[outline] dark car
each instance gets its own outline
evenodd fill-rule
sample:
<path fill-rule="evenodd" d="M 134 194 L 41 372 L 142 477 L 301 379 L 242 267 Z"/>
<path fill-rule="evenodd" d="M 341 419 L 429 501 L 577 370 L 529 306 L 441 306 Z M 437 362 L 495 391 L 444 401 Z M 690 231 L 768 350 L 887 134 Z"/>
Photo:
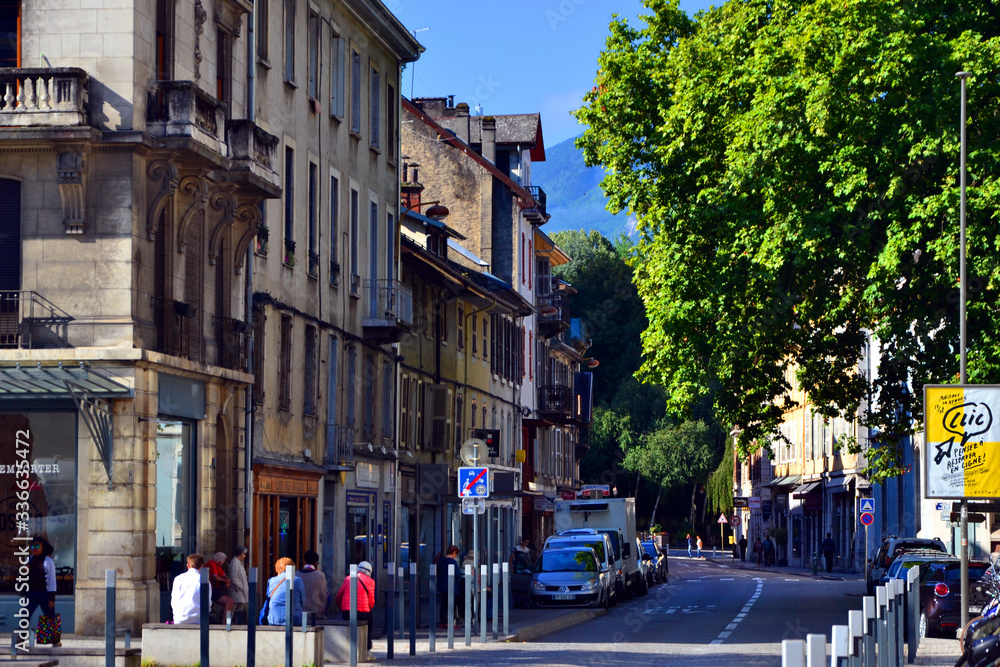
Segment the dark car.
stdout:
<path fill-rule="evenodd" d="M 894 558 L 902 552 L 917 549 L 931 549 L 947 554 L 947 548 L 939 538 L 926 538 L 890 536 L 883 541 L 875 556 L 870 563 L 866 582 L 869 595 L 874 595 L 875 588 L 885 574 Z"/>
<path fill-rule="evenodd" d="M 644 560 L 647 555 L 653 564 L 651 568 L 656 582 L 663 582 L 667 581 L 669 570 L 667 555 L 654 541 L 649 540 L 642 542 L 644 554 Z"/>
<path fill-rule="evenodd" d="M 920 637 L 943 632 L 952 637 L 961 622 L 961 562 L 957 559 L 944 561 L 921 563 L 920 592 L 921 615 L 919 621 Z M 990 566 L 987 562 L 970 561 L 968 566 L 969 578 L 969 617 L 977 616 L 990 598 L 981 580 Z"/>

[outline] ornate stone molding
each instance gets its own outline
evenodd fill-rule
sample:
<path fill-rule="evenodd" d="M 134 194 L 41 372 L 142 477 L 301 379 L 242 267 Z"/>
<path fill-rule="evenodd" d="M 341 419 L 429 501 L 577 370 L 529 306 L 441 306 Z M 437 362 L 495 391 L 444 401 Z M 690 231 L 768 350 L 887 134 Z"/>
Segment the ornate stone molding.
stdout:
<path fill-rule="evenodd" d="M 219 245 L 227 228 L 232 224 L 237 212 L 237 201 L 235 196 L 230 190 L 220 190 L 210 197 L 209 204 L 213 210 L 221 213 L 210 235 L 209 248 L 209 263 L 214 265 L 219 255 Z"/>
<path fill-rule="evenodd" d="M 196 0 L 194 7 L 194 27 L 195 31 L 194 56 L 194 77 L 196 81 L 200 79 L 200 63 L 202 62 L 203 56 L 200 46 L 200 40 L 204 30 L 204 24 L 207 19 L 207 13 L 201 1 L 202 0 Z"/>
<path fill-rule="evenodd" d="M 248 225 L 236 246 L 234 260 L 234 273 L 238 275 L 242 269 L 247 250 L 254 237 L 259 233 L 262 222 L 259 200 L 241 205 L 236 212 L 236 226 Z"/>
<path fill-rule="evenodd" d="M 203 174 L 185 176 L 181 179 L 178 188 L 179 192 L 186 197 L 191 197 L 192 201 L 183 215 L 177 231 L 177 247 L 178 253 L 184 253 L 186 246 L 186 233 L 197 215 L 204 221 L 205 210 L 209 197 L 208 186 Z"/>
<path fill-rule="evenodd" d="M 84 154 L 75 150 L 70 150 L 58 153 L 57 166 L 58 183 L 62 204 L 66 234 L 75 235 L 83 233 L 85 214 L 84 169 Z"/>
<path fill-rule="evenodd" d="M 218 26 L 230 34 L 235 39 L 240 38 L 241 24 L 242 15 L 252 12 L 253 7 L 252 3 L 245 0 L 216 0 L 215 7 L 215 21 Z"/>
<path fill-rule="evenodd" d="M 170 160 L 162 159 L 151 162 L 147 168 L 147 175 L 154 181 L 161 181 L 162 185 L 159 191 L 154 197 L 149 208 L 147 223 L 147 236 L 150 241 L 155 241 L 155 237 L 158 231 L 159 218 L 167 202 L 172 197 L 178 186 L 179 176 L 177 168 Z"/>

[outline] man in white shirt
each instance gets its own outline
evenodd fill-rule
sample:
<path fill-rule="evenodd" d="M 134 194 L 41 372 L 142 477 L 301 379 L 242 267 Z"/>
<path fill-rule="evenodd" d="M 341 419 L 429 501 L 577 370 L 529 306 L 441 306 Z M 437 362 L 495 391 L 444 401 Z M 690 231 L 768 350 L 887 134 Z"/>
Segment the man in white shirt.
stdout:
<path fill-rule="evenodd" d="M 200 592 L 201 580 L 200 569 L 205 563 L 204 557 L 196 552 L 187 556 L 187 571 L 175 578 L 171 594 L 171 607 L 175 624 L 196 624 L 200 622 L 201 609 L 200 600 Z M 211 587 L 209 583 L 209 598 L 211 601 Z"/>

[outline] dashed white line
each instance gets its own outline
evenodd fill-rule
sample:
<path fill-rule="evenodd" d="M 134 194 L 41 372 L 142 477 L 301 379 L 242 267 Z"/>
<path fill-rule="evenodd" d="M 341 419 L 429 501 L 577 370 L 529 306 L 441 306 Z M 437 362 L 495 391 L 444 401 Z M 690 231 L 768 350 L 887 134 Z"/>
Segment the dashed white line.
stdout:
<path fill-rule="evenodd" d="M 726 628 L 724 631 L 719 634 L 717 638 L 710 642 L 711 645 L 717 645 L 721 644 L 730 636 L 732 632 L 747 615 L 753 605 L 760 596 L 763 588 L 763 579 L 758 577 L 754 579 L 757 583 L 755 592 L 748 600 L 740 612 Z"/>

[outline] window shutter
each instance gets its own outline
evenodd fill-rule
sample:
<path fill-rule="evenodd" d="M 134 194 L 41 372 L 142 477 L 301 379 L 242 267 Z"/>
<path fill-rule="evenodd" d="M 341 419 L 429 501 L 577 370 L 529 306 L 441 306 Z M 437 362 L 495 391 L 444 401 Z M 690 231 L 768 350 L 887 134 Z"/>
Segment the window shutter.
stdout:
<path fill-rule="evenodd" d="M 426 438 L 428 450 L 434 452 L 445 452 L 451 440 L 452 419 L 451 406 L 453 399 L 453 391 L 445 385 L 428 385 L 427 390 L 427 398 L 429 417 L 425 422 L 427 430 Z"/>
<path fill-rule="evenodd" d="M 201 353 L 204 337 L 202 330 L 203 315 L 202 300 L 203 274 L 202 268 L 203 264 L 202 246 L 203 228 L 203 214 L 198 214 L 190 224 L 186 234 L 185 261 L 185 302 L 191 307 L 188 325 L 188 359 L 195 361 L 202 361 Z"/>
<path fill-rule="evenodd" d="M 329 336 L 328 363 L 327 394 L 327 409 L 326 422 L 329 427 L 333 427 L 336 423 L 337 372 L 338 352 L 338 339 L 333 336 Z"/>
<path fill-rule="evenodd" d="M 355 427 L 356 412 L 356 372 L 357 352 L 356 348 L 351 347 L 348 351 L 347 383 L 345 395 L 346 399 L 346 409 L 345 422 L 348 427 Z"/>
<path fill-rule="evenodd" d="M 381 436 L 384 438 L 392 438 L 393 430 L 392 415 L 393 417 L 392 402 L 393 376 L 390 364 L 383 364 L 383 399 L 382 404 L 383 416 L 382 431 Z"/>
<path fill-rule="evenodd" d="M 356 52 L 352 50 L 351 77 L 352 75 L 351 94 L 351 130 L 357 133 L 361 131 L 360 121 L 361 109 L 361 62 L 360 55 Z"/>
<path fill-rule="evenodd" d="M 410 378 L 406 375 L 402 375 L 401 384 L 400 400 L 401 404 L 400 408 L 401 416 L 401 445 L 405 448 L 411 444 L 410 424 L 411 416 L 410 391 Z"/>
<path fill-rule="evenodd" d="M 370 145 L 379 147 L 380 129 L 380 75 L 378 71 L 373 68 L 370 73 L 370 131 Z"/>

